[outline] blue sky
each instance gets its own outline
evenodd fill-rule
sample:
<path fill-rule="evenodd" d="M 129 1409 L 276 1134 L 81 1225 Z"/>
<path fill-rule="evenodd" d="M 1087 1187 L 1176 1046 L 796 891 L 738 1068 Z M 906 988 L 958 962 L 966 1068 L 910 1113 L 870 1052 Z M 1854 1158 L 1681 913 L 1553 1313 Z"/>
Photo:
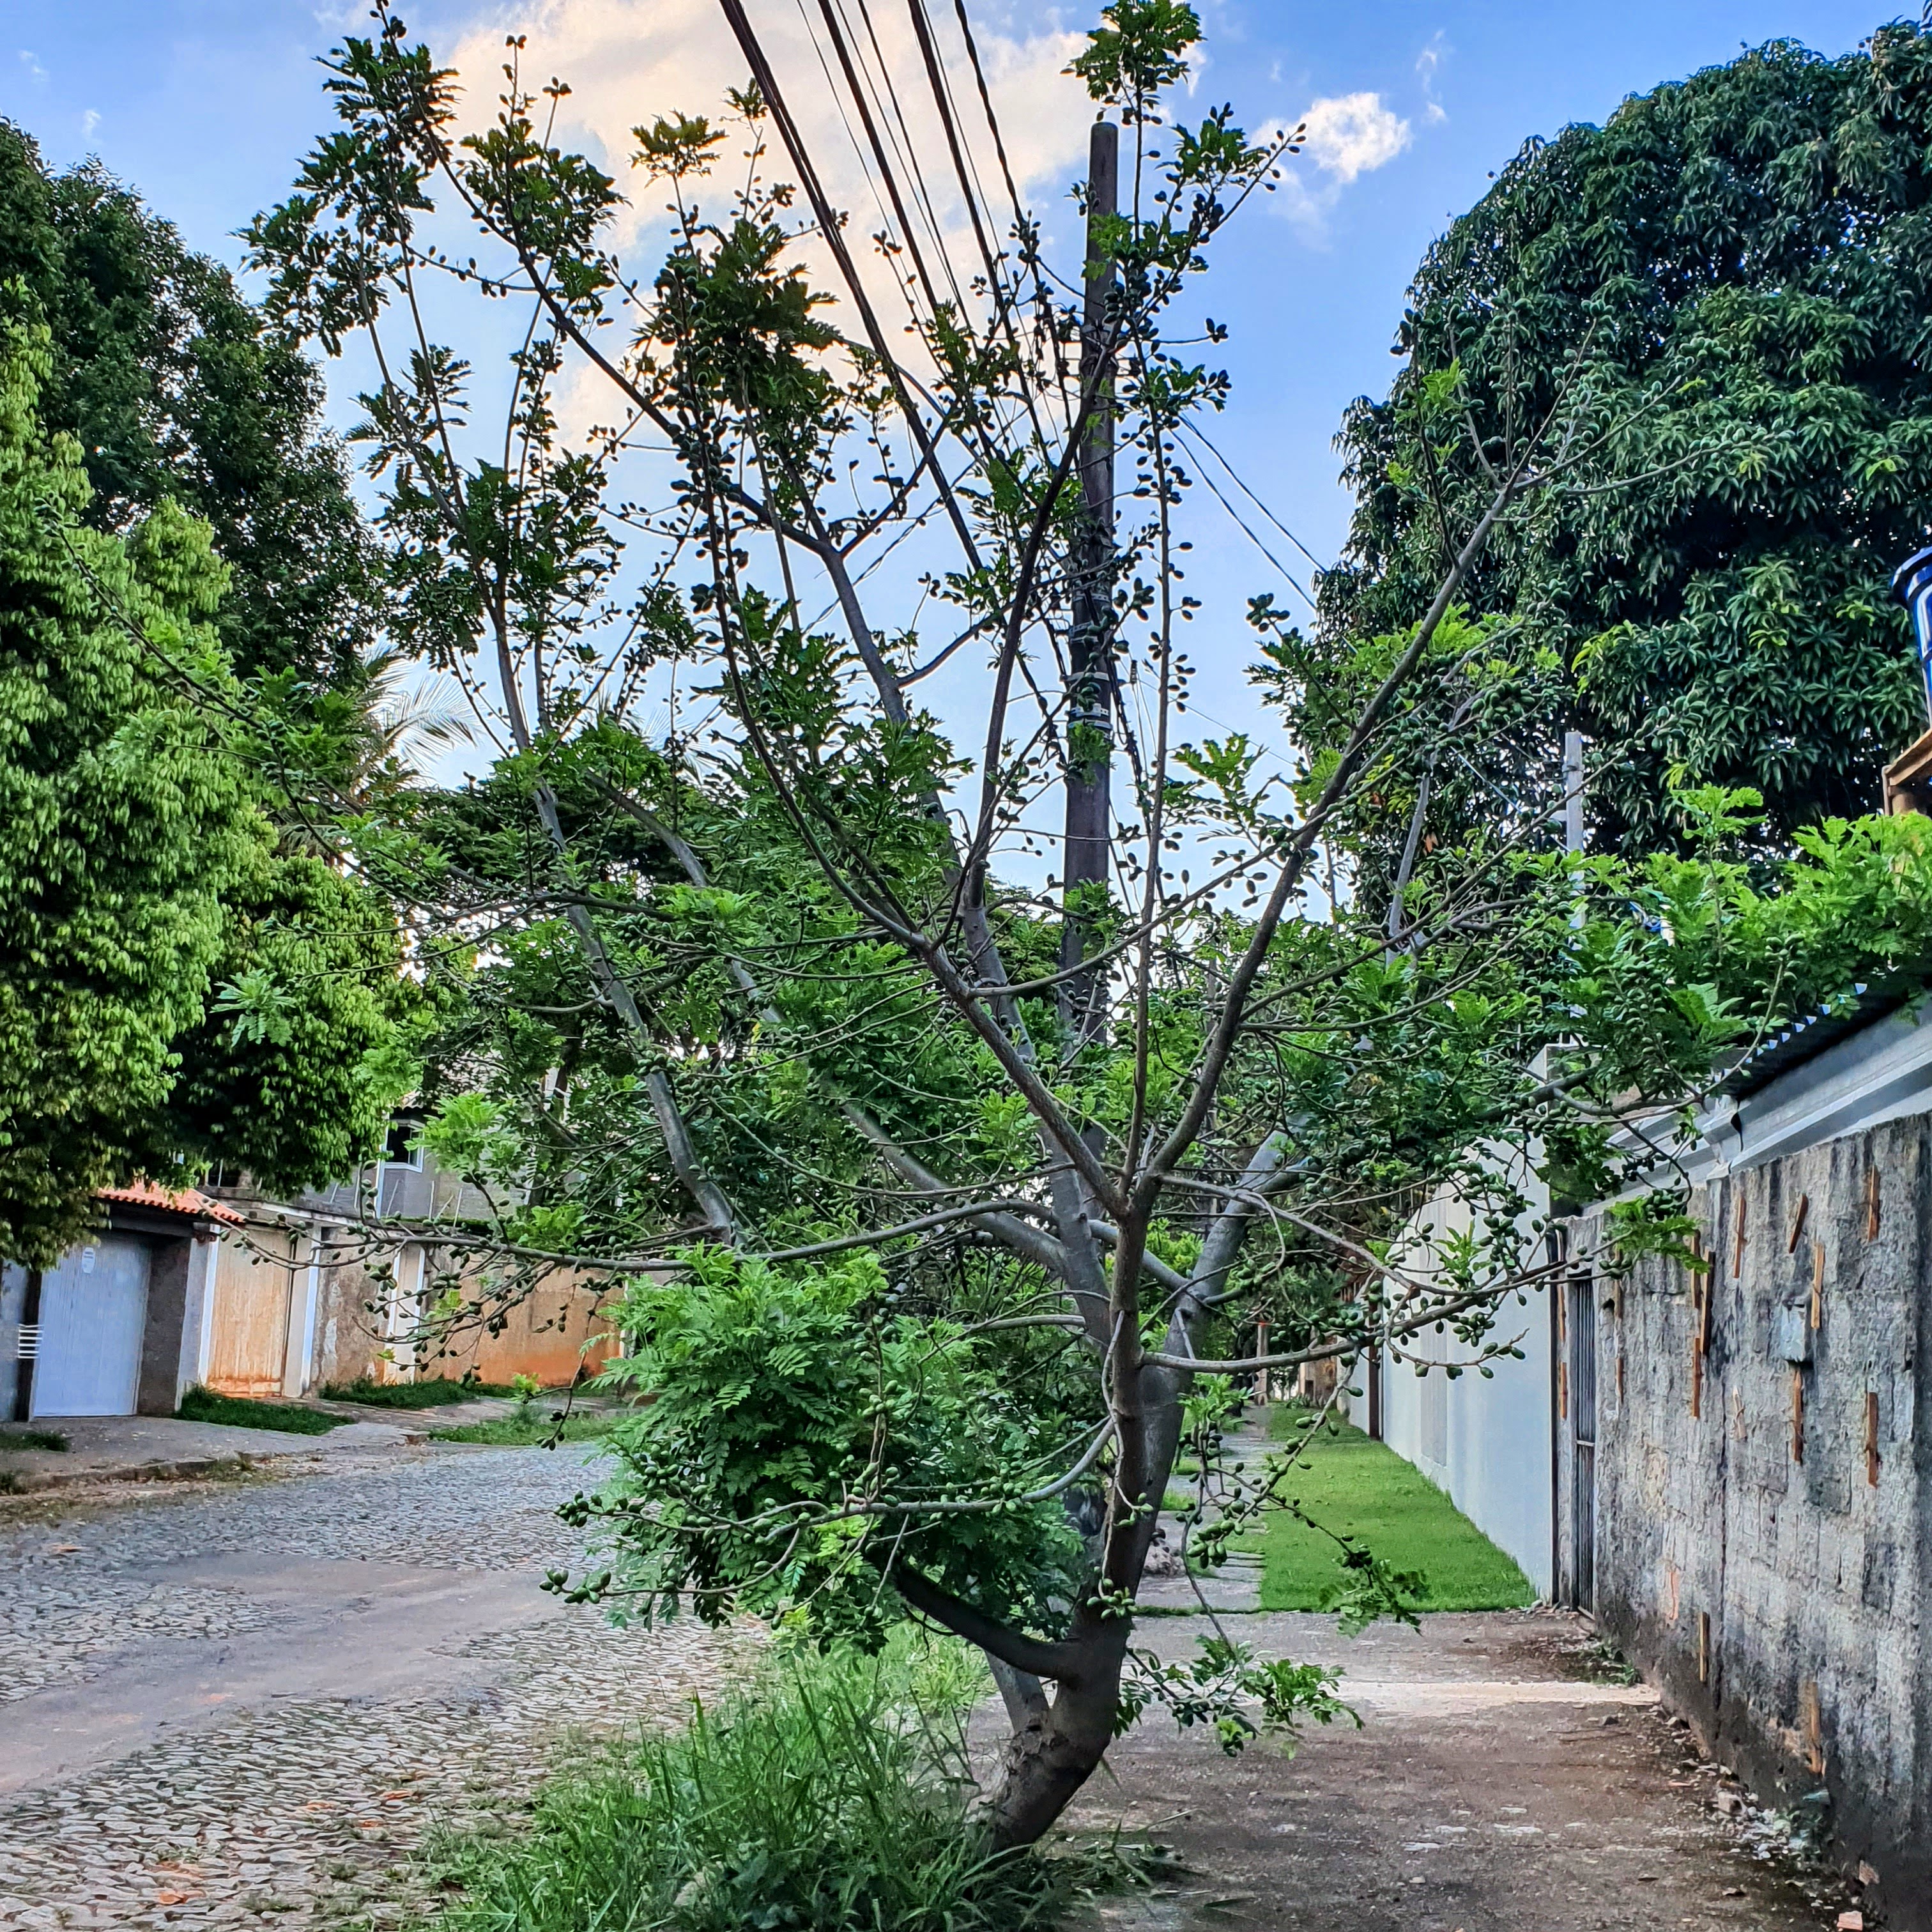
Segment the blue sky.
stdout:
<path fill-rule="evenodd" d="M 1407 277 L 1427 242 L 1528 135 L 1603 116 L 1622 98 L 1775 36 L 1791 36 L 1825 52 L 1847 50 L 1891 11 L 1830 0 L 1623 0 L 1623 4 L 1442 4 L 1388 0 L 1371 8 L 1238 0 L 1204 8 L 1210 56 L 1198 94 L 1232 100 L 1252 123 L 1299 115 L 1312 100 L 1371 92 L 1409 127 L 1405 149 L 1342 188 L 1316 233 L 1270 213 L 1257 218 L 1218 277 L 1212 307 L 1234 324 L 1232 365 L 1245 386 L 1226 441 L 1258 488 L 1318 553 L 1333 550 L 1346 515 L 1328 442 L 1346 401 L 1387 381 L 1388 344 Z M 293 164 L 322 119 L 315 56 L 361 19 L 360 9 L 289 4 L 289 0 L 5 0 L 0 5 L 0 112 L 31 130 L 57 165 L 96 152 L 205 250 L 235 259 L 234 230 L 285 190 Z M 438 2 L 407 10 L 409 24 L 445 45 L 478 22 L 517 20 L 519 10 Z M 1078 10 L 1060 9 L 1062 24 L 1082 25 Z"/>
<path fill-rule="evenodd" d="M 1247 479 L 1318 554 L 1333 555 L 1346 524 L 1330 439 L 1349 398 L 1384 386 L 1406 282 L 1424 248 L 1528 136 L 1603 117 L 1622 98 L 1774 37 L 1790 36 L 1826 53 L 1846 52 L 1891 12 L 1829 0 L 1627 0 L 1618 4 L 1282 4 L 1282 0 L 1204 0 L 1209 57 L 1196 89 L 1201 100 L 1230 99 L 1247 125 L 1294 119 L 1318 103 L 1330 135 L 1326 166 L 1305 158 L 1291 195 L 1255 215 L 1238 244 L 1225 249 L 1208 309 L 1234 329 L 1227 354 L 1238 393 L 1220 438 Z M 27 127 L 57 166 L 96 152 L 205 250 L 236 260 L 233 231 L 281 193 L 325 113 L 314 56 L 363 18 L 361 10 L 265 0 L 0 0 L 0 112 Z M 522 8 L 436 2 L 406 9 L 408 23 L 442 50 L 469 42 L 480 65 L 506 26 L 548 26 L 580 87 L 602 86 L 618 124 L 668 106 L 703 106 L 706 75 L 724 61 L 722 21 L 706 0 L 535 0 Z M 1085 26 L 1083 12 L 974 0 L 991 34 L 1005 28 L 1045 74 L 1058 69 L 1049 33 Z M 1224 715 L 1241 700 L 1232 662 L 1202 688 Z M 1056 153 L 1048 140 L 1037 179 L 1039 205 L 1058 207 Z M 1268 587 L 1267 566 L 1244 552 L 1242 590 Z M 1024 141 L 1040 110 L 1012 113 L 1009 130 Z M 761 0 L 761 14 L 791 15 L 783 0 Z M 688 84 L 700 98 L 663 98 Z"/>

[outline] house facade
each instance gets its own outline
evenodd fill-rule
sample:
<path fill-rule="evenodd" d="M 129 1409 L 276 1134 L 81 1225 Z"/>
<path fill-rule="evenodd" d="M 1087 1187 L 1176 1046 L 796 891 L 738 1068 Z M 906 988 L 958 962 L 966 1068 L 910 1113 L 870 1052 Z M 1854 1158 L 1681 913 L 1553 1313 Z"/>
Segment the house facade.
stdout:
<path fill-rule="evenodd" d="M 392 1155 L 337 1188 L 285 1200 L 238 1184 L 171 1192 L 142 1184 L 101 1196 L 106 1226 L 46 1270 L 0 1270 L 0 1415 L 16 1419 L 123 1414 L 172 1414 L 190 1385 L 256 1399 L 298 1398 L 334 1384 L 465 1376 L 500 1384 L 520 1374 L 560 1388 L 615 1352 L 604 1311 L 610 1280 L 561 1270 L 527 1282 L 473 1261 L 454 1237 L 485 1217 L 481 1197 L 398 1139 Z M 398 1223 L 447 1228 L 452 1239 L 397 1238 Z"/>
<path fill-rule="evenodd" d="M 93 1238 L 70 1250 L 52 1269 L 0 1267 L 0 1415 L 23 1422 L 42 1417 L 173 1413 L 184 1391 L 197 1378 L 217 1250 L 221 1234 L 242 1225 L 234 1210 L 194 1190 L 170 1191 L 141 1184 L 103 1193 L 104 1226 Z"/>

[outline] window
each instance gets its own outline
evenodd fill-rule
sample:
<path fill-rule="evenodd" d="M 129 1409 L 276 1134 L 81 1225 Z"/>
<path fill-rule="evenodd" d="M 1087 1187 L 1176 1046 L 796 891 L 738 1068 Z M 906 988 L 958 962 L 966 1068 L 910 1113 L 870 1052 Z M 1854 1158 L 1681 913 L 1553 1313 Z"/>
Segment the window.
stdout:
<path fill-rule="evenodd" d="M 392 1120 L 388 1127 L 383 1155 L 383 1165 L 420 1170 L 424 1164 L 422 1147 L 412 1144 L 420 1130 L 421 1123 L 414 1120 L 399 1119 Z"/>

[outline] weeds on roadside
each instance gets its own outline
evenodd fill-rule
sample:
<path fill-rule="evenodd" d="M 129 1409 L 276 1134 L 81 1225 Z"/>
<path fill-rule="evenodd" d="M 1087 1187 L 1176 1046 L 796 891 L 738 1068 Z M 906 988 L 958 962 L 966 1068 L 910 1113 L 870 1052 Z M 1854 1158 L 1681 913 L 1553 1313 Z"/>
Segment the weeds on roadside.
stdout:
<path fill-rule="evenodd" d="M 1046 1932 L 1076 1898 L 1132 1875 L 1130 1862 L 1116 1851 L 993 1852 L 972 1811 L 976 1796 L 964 1756 L 964 1714 L 987 1686 L 984 1671 L 952 1646 L 896 1646 L 884 1658 L 824 1657 L 788 1648 L 784 1639 L 752 1694 L 713 1712 L 700 1708 L 684 1732 L 615 1743 L 563 1771 L 534 1801 L 525 1830 L 508 1838 L 448 1840 L 436 1849 L 439 1882 L 451 1898 L 436 1922 L 442 1932 Z"/>
<path fill-rule="evenodd" d="M 616 1414 L 590 1410 L 564 1418 L 560 1422 L 532 1414 L 513 1414 L 472 1424 L 434 1428 L 429 1432 L 434 1440 L 508 1447 L 552 1446 L 557 1443 L 593 1440 L 605 1434 L 620 1418 Z"/>
<path fill-rule="evenodd" d="M 514 1393 L 511 1384 L 486 1384 L 478 1380 L 428 1378 L 408 1383 L 379 1383 L 364 1376 L 351 1382 L 326 1384 L 321 1392 L 326 1400 L 372 1406 L 414 1409 L 449 1405 L 482 1396 L 505 1396 Z"/>
<path fill-rule="evenodd" d="M 343 1425 L 345 1419 L 293 1402 L 262 1401 L 227 1396 L 196 1384 L 184 1392 L 176 1413 L 180 1419 L 226 1426 L 251 1427 L 290 1433 L 315 1435 L 327 1432 Z"/>
<path fill-rule="evenodd" d="M 70 1438 L 58 1431 L 31 1427 L 25 1428 L 0 1428 L 0 1452 L 40 1451 L 62 1452 L 70 1449 Z"/>
<path fill-rule="evenodd" d="M 1640 1681 L 1640 1672 L 1625 1657 L 1621 1650 L 1606 1637 L 1597 1636 L 1591 1638 L 1577 1653 L 1582 1672 L 1592 1682 L 1622 1688 L 1631 1687 Z"/>

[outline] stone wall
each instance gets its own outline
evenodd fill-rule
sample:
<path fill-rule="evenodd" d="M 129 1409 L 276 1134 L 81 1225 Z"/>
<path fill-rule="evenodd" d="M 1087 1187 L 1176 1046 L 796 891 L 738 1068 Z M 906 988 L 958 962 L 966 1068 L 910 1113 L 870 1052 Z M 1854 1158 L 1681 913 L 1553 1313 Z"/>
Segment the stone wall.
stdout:
<path fill-rule="evenodd" d="M 1589 1284 L 1567 1304 L 1598 1323 L 1594 1601 L 1598 1625 L 1691 1720 L 1708 1749 L 1780 1805 L 1827 1792 L 1836 1856 L 1849 1871 L 1863 1862 L 1880 1874 L 1876 1898 L 1897 1925 L 1932 1927 L 1932 1436 L 1918 1424 L 1932 1354 L 1932 1119 L 1921 1114 L 1713 1179 L 1690 1196 L 1709 1272 L 1652 1258 L 1619 1279 L 1608 1264 L 1600 1214 L 1572 1225 L 1572 1249 Z M 1559 1552 L 1566 1584 L 1577 1576 L 1574 1459 L 1562 1423 Z"/>

